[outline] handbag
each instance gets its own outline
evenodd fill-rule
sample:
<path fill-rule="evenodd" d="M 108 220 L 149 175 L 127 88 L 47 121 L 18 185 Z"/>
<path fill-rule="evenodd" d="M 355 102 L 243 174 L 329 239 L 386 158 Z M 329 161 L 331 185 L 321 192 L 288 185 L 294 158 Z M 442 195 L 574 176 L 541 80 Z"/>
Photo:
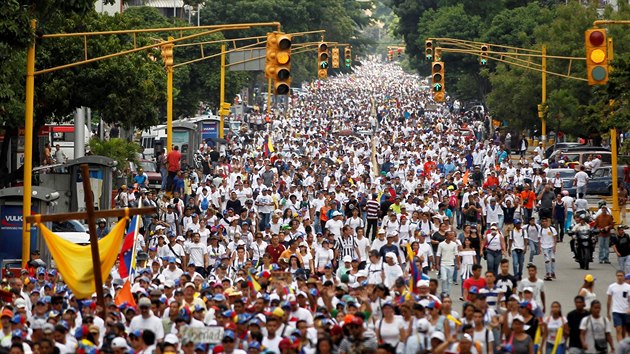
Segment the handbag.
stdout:
<path fill-rule="evenodd" d="M 589 319 L 591 327 L 591 330 L 593 334 L 595 350 L 600 353 L 604 353 L 607 352 L 608 348 L 608 344 L 606 338 L 595 338 L 595 332 L 593 326 L 592 319 L 592 315 Z M 606 320 L 604 317 L 604 325 L 606 328 Z"/>

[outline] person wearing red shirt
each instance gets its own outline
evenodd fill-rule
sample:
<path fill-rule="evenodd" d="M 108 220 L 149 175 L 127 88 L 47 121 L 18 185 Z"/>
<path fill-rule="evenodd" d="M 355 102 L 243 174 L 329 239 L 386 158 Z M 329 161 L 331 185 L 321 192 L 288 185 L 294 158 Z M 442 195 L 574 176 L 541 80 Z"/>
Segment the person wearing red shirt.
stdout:
<path fill-rule="evenodd" d="M 464 295 L 463 298 L 467 301 L 471 300 L 469 295 L 470 289 L 474 287 L 477 289 L 481 289 L 485 288 L 487 284 L 485 278 L 481 277 L 482 266 L 479 264 L 473 264 L 472 269 L 472 276 L 465 280 L 463 284 Z"/>
<path fill-rule="evenodd" d="M 277 235 L 272 235 L 271 240 L 271 244 L 267 246 L 266 251 L 266 253 L 270 255 L 272 260 L 272 263 L 276 263 L 277 264 L 281 254 L 287 249 L 283 245 L 279 243 L 279 236 Z"/>
<path fill-rule="evenodd" d="M 166 159 L 168 164 L 167 171 L 168 171 L 167 184 L 166 188 L 168 192 L 172 192 L 174 187 L 173 181 L 177 174 L 180 169 L 180 162 L 182 155 L 179 151 L 179 147 L 175 145 L 172 149 L 167 155 Z"/>
<path fill-rule="evenodd" d="M 524 220 L 529 220 L 529 219 L 532 215 L 533 210 L 535 202 L 536 202 L 536 196 L 534 192 L 530 189 L 530 185 L 526 183 L 524 187 L 524 189 L 521 193 L 521 198 L 523 207 L 525 208 L 526 212 L 527 215 L 525 216 Z"/>
<path fill-rule="evenodd" d="M 425 162 L 423 168 L 425 176 L 430 176 L 432 171 L 436 169 L 437 166 L 435 162 L 433 161 L 432 160 L 431 156 L 427 156 L 427 162 Z"/>
<path fill-rule="evenodd" d="M 496 172 L 492 171 L 490 175 L 491 176 L 488 176 L 483 186 L 484 189 L 489 188 L 496 187 L 494 188 L 498 187 L 499 183 L 499 180 L 496 175 Z"/>

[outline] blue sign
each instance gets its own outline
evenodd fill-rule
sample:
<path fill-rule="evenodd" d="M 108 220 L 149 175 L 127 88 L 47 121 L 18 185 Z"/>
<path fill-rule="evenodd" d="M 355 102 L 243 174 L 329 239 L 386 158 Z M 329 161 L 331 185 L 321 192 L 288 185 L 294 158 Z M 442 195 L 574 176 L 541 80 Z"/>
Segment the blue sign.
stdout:
<path fill-rule="evenodd" d="M 0 215 L 1 219 L 0 224 L 0 259 L 22 259 L 22 240 L 23 218 L 22 205 L 4 205 L 0 207 Z M 33 250 L 37 249 L 37 228 L 31 224 L 31 249 Z M 33 208 L 31 214 L 37 213 Z"/>
<path fill-rule="evenodd" d="M 214 138 L 218 138 L 219 136 L 219 122 L 217 121 L 210 121 L 208 122 L 203 122 L 202 125 L 202 129 L 201 136 L 203 141 L 206 141 L 207 139 Z"/>

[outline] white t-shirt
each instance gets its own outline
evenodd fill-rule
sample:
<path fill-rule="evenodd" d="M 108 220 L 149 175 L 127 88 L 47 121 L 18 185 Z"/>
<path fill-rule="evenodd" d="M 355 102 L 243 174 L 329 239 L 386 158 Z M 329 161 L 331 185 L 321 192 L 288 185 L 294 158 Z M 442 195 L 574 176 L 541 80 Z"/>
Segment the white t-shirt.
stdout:
<path fill-rule="evenodd" d="M 612 304 L 611 312 L 616 313 L 621 313 L 626 314 L 629 307 L 628 296 L 630 296 L 630 284 L 624 283 L 622 284 L 614 283 L 610 285 L 607 290 L 607 295 L 611 296 Z"/>
<path fill-rule="evenodd" d="M 583 318 L 580 324 L 580 330 L 584 330 L 586 333 L 587 350 L 586 348 L 585 353 L 595 353 L 597 352 L 595 348 L 594 341 L 595 338 L 600 339 L 606 339 L 606 333 L 612 333 L 612 326 L 611 321 L 606 319 L 602 316 L 596 319 L 591 316 L 588 316 Z"/>
<path fill-rule="evenodd" d="M 481 354 L 485 354 L 489 353 L 487 347 L 491 345 L 494 341 L 494 337 L 492 331 L 486 327 L 484 327 L 481 331 L 477 331 L 475 330 L 473 334 L 473 340 L 480 343 L 482 348 L 481 350 Z M 486 340 L 487 337 L 487 342 Z"/>
<path fill-rule="evenodd" d="M 548 331 L 547 342 L 552 344 L 555 343 L 556 338 L 559 328 L 561 328 L 566 322 L 567 324 L 567 319 L 564 317 L 559 317 L 555 319 L 551 316 L 547 316 L 544 320 L 547 326 Z"/>
<path fill-rule="evenodd" d="M 157 316 L 152 315 L 146 319 L 141 316 L 143 315 L 136 315 L 131 321 L 129 327 L 129 331 L 131 332 L 135 330 L 151 330 L 156 336 L 156 340 L 161 341 L 164 337 L 164 331 L 163 327 L 162 322 Z"/>
<path fill-rule="evenodd" d="M 368 258 L 367 250 L 370 246 L 370 242 L 368 238 L 364 236 L 360 239 L 355 237 L 355 241 L 357 245 L 358 249 L 359 256 L 361 261 L 366 261 Z"/>
<path fill-rule="evenodd" d="M 587 173 L 583 171 L 580 171 L 575 174 L 574 178 L 576 182 L 576 186 L 579 187 L 581 187 L 587 184 L 589 177 Z"/>
<path fill-rule="evenodd" d="M 541 231 L 540 243 L 542 248 L 545 249 L 553 248 L 553 247 L 555 243 L 555 238 L 557 234 L 557 232 L 554 227 L 550 227 L 548 228 L 543 228 Z"/>

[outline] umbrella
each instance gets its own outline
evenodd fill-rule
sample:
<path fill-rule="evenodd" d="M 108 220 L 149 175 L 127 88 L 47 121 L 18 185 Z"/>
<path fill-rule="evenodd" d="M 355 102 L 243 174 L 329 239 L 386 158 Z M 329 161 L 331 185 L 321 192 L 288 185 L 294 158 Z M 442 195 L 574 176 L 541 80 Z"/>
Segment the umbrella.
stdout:
<path fill-rule="evenodd" d="M 229 142 L 225 139 L 216 137 L 217 138 L 213 137 L 208 139 L 206 139 L 212 141 L 216 143 L 222 144 L 226 144 Z"/>

